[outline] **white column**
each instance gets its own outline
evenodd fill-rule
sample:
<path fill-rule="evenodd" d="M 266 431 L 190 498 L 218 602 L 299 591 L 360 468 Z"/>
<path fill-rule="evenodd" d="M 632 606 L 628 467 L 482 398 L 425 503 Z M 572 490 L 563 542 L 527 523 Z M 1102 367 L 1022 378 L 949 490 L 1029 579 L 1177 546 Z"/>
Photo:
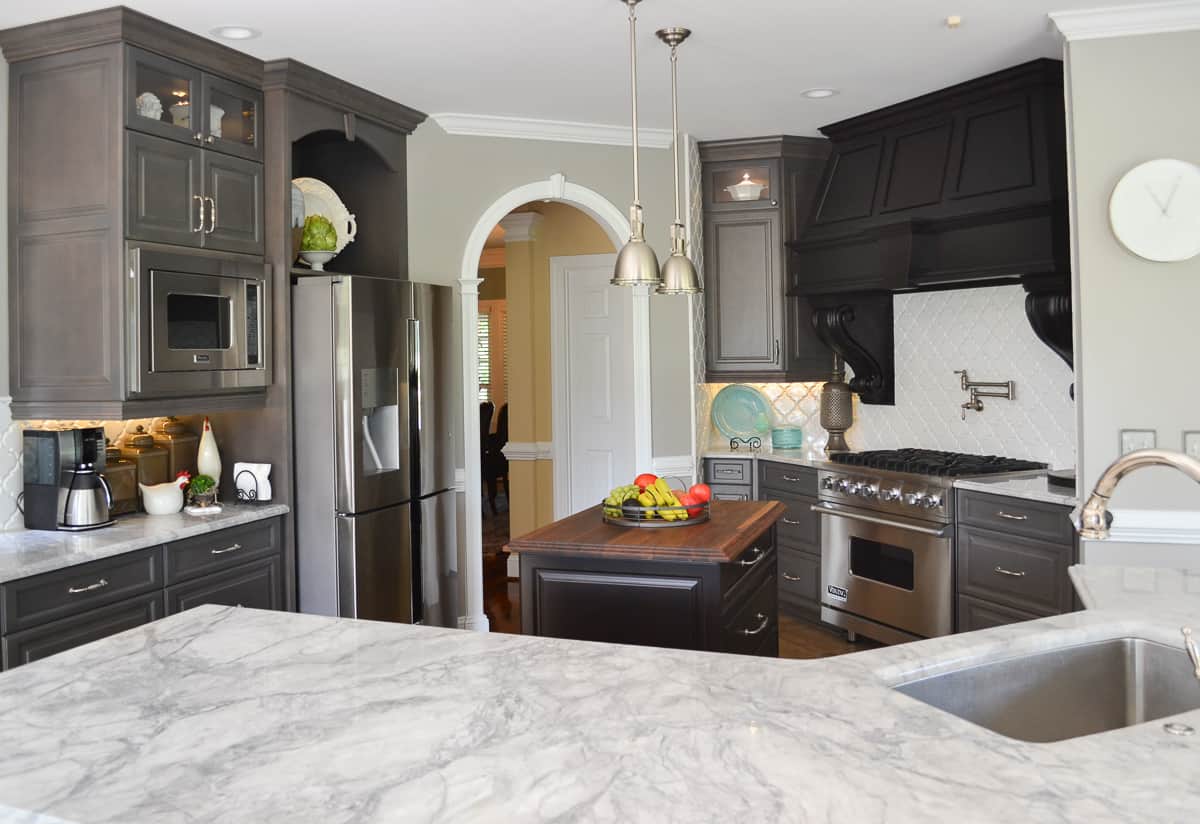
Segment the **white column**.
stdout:
<path fill-rule="evenodd" d="M 478 364 L 475 356 L 478 321 L 478 290 L 482 280 L 478 278 L 462 278 L 459 282 L 461 302 L 461 332 L 464 357 L 462 383 L 464 434 L 465 477 L 464 481 L 465 495 L 464 529 L 465 561 L 463 578 L 465 602 L 465 629 L 483 632 L 489 631 L 489 622 L 484 610 L 484 598 L 482 552 L 482 522 L 481 499 L 482 480 L 478 396 Z"/>

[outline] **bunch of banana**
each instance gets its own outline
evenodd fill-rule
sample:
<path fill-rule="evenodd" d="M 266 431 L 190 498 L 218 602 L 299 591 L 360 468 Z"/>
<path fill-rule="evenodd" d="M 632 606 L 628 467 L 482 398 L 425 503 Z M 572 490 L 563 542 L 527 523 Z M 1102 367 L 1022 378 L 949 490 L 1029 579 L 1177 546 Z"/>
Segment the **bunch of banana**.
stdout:
<path fill-rule="evenodd" d="M 681 507 L 680 503 L 664 479 L 659 478 L 655 483 L 647 486 L 644 492 L 637 496 L 638 503 L 646 507 Z M 669 521 L 684 520 L 688 518 L 687 510 L 682 509 L 676 510 L 665 509 L 658 513 L 663 519 Z"/>
<path fill-rule="evenodd" d="M 638 499 L 639 488 L 635 483 L 616 487 L 609 493 L 604 502 L 603 511 L 607 516 L 617 518 L 622 517 L 622 506 L 626 501 Z"/>

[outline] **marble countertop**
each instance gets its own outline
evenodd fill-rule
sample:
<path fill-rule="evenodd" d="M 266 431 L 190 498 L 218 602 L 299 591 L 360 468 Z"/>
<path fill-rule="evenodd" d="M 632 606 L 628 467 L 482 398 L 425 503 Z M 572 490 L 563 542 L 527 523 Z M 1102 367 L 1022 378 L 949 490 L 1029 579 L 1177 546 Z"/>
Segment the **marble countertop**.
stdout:
<path fill-rule="evenodd" d="M 221 513 L 199 517 L 186 514 L 152 516 L 141 514 L 119 517 L 113 526 L 80 533 L 32 530 L 0 532 L 0 583 L 15 580 L 218 530 L 285 514 L 290 508 L 282 504 L 240 505 L 226 504 Z"/>
<path fill-rule="evenodd" d="M 1070 566 L 1068 573 L 1083 605 L 1089 609 L 1152 610 L 1185 616 L 1190 615 L 1200 617 L 1200 570 L 1114 566 L 1090 564 Z"/>
<path fill-rule="evenodd" d="M 825 464 L 825 456 L 821 453 L 813 453 L 808 449 L 786 450 L 778 450 L 768 447 L 753 451 L 746 449 L 733 450 L 717 448 L 704 451 L 701 456 L 703 458 L 757 460 L 765 460 L 818 468 Z"/>
<path fill-rule="evenodd" d="M 1050 484 L 1045 474 L 1032 477 L 1020 478 L 1001 478 L 989 479 L 985 477 L 972 479 L 960 479 L 955 481 L 954 486 L 958 489 L 980 491 L 1003 496 L 1075 507 L 1079 502 L 1075 493 L 1065 488 Z"/>
<path fill-rule="evenodd" d="M 891 690 L 891 685 L 977 661 L 1133 634 L 1175 645 L 1179 626 L 1124 612 L 1088 611 L 824 660 L 791 661 L 419 627 L 209 606 L 202 607 L 0 674 L 0 802 L 17 820 L 170 824 L 195 821 L 315 823 L 553 821 L 688 822 L 708 821 L 869 822 L 1191 822 L 1200 806 L 1200 737 L 1174 738 L 1156 722 L 1048 745 L 1006 739 Z M 1200 710 L 1180 715 L 1180 721 L 1200 727 Z"/>

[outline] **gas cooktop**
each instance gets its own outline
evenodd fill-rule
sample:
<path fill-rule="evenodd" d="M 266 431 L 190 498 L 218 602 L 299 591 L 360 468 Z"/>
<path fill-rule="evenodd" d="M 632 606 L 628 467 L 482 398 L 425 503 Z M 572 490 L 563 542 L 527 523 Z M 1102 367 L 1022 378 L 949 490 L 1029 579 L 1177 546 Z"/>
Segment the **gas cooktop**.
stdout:
<path fill-rule="evenodd" d="M 1046 469 L 1048 464 L 1024 460 L 993 456 L 983 456 L 924 449 L 899 449 L 829 454 L 828 461 L 842 465 L 936 477 L 958 477 L 1030 471 Z"/>

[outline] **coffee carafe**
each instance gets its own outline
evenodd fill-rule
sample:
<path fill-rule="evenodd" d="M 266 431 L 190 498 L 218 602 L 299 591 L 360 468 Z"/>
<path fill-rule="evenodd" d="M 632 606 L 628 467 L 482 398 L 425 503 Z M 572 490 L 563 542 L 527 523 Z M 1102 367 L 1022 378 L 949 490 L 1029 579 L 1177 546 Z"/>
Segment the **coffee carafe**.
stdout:
<path fill-rule="evenodd" d="M 111 486 L 91 463 L 82 463 L 73 468 L 64 469 L 58 495 L 59 529 L 67 531 L 80 531 L 106 526 L 112 523 L 110 512 L 113 503 Z"/>

